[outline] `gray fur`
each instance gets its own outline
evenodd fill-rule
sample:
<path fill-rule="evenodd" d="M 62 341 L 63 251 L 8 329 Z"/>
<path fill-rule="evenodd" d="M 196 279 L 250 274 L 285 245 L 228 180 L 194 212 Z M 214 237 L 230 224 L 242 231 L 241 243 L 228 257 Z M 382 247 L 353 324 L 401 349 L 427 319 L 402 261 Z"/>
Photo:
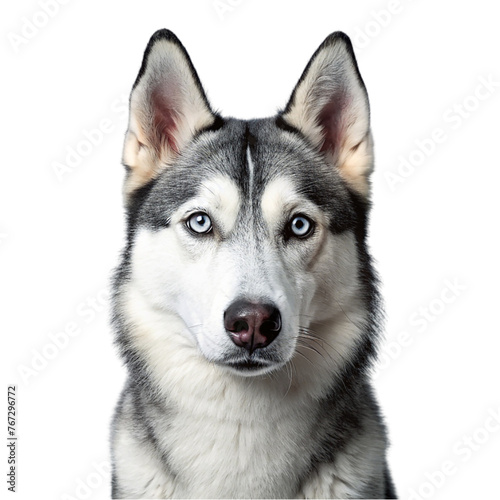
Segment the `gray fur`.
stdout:
<path fill-rule="evenodd" d="M 395 498 L 395 494 L 386 459 L 387 438 L 384 424 L 367 376 L 375 354 L 380 318 L 380 298 L 366 243 L 368 209 L 368 177 L 372 167 L 371 154 L 355 157 L 363 148 L 372 148 L 369 128 L 353 139 L 342 115 L 312 122 L 335 127 L 327 146 L 336 149 L 334 154 L 317 141 L 316 124 L 308 131 L 307 102 L 300 104 L 302 85 L 312 85 L 314 92 L 307 92 L 329 109 L 338 98 L 336 88 L 341 88 L 342 107 L 349 107 L 349 120 L 368 121 L 368 101 L 347 36 L 332 34 L 314 55 L 284 111 L 273 118 L 247 121 L 222 118 L 212 112 L 187 53 L 173 33 L 163 30 L 152 36 L 136 85 L 149 115 L 155 112 L 140 79 L 148 78 L 148 87 L 161 86 L 162 68 L 148 69 L 148 56 L 160 61 L 159 44 L 168 53 L 170 45 L 177 51 L 164 66 L 174 74 L 191 74 L 189 87 L 202 107 L 196 123 L 203 123 L 177 155 L 172 154 L 181 141 L 175 134 L 184 125 L 169 128 L 170 119 L 183 120 L 175 113 L 162 124 L 164 134 L 172 134 L 164 146 L 148 119 L 145 138 L 139 137 L 141 124 L 132 118 L 127 141 L 138 141 L 155 152 L 142 164 L 135 143 L 127 148 L 124 159 L 133 158 L 128 167 L 133 182 L 127 187 L 128 241 L 114 279 L 113 318 L 117 344 L 130 376 L 116 409 L 112 427 L 113 498 Z M 283 331 L 274 342 L 250 355 L 231 343 L 208 319 L 192 325 L 187 319 L 198 310 L 223 315 L 224 305 L 240 297 L 274 302 L 283 310 Z M 193 200 L 205 196 L 210 179 L 222 179 L 239 200 L 225 200 L 222 192 L 217 203 L 236 203 L 212 209 L 228 219 L 207 238 L 184 234 L 179 212 Z M 317 213 L 317 232 L 308 240 L 287 240 L 282 229 L 290 215 L 285 210 L 269 215 L 280 204 L 279 191 L 268 193 L 271 185 L 281 186 L 291 186 L 298 204 Z M 249 357 L 268 363 L 268 371 L 245 377 L 226 366 L 231 360 Z M 333 72 L 335 85 L 315 86 L 315 65 L 321 57 L 331 65 L 341 59 L 346 62 Z M 349 171 L 353 160 L 367 163 L 361 175 Z M 184 282 L 178 261 L 191 270 L 192 283 Z M 213 278 L 208 261 L 220 266 L 220 284 Z M 181 243 L 166 249 L 163 242 L 174 242 L 177 230 Z M 152 159 L 167 158 L 148 172 Z M 265 208 L 266 195 L 277 199 Z M 168 275 L 183 282 L 168 283 Z M 349 106 L 359 95 L 363 96 L 356 105 Z M 293 107 L 306 106 L 304 114 Z"/>

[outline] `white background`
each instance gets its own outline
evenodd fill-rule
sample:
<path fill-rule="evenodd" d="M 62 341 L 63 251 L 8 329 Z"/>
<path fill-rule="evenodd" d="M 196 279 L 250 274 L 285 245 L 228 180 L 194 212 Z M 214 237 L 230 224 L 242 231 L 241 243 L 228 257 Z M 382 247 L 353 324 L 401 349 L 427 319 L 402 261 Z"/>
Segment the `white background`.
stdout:
<path fill-rule="evenodd" d="M 370 243 L 382 279 L 387 313 L 387 335 L 375 384 L 391 435 L 390 462 L 400 498 L 476 498 L 497 495 L 500 460 L 499 326 L 498 212 L 500 84 L 498 15 L 491 1 L 414 0 L 267 2 L 263 0 L 245 0 L 199 1 L 68 1 L 44 20 L 40 1 L 3 2 L 1 21 L 1 117 L 0 248 L 2 360 L 1 436 L 6 436 L 7 384 L 18 385 L 18 499 L 109 498 L 109 479 L 104 462 L 108 460 L 109 423 L 125 374 L 112 343 L 104 294 L 124 240 L 124 222 L 121 201 L 121 148 L 126 125 L 126 101 L 150 35 L 163 26 L 175 32 L 188 49 L 213 105 L 225 114 L 245 118 L 270 115 L 283 106 L 313 51 L 331 31 L 343 30 L 353 38 L 361 71 L 370 95 L 376 155 Z M 76 148 L 103 120 L 107 133 L 72 170 L 57 176 L 53 165 L 66 162 L 68 148 Z M 387 174 L 397 174 L 403 158 L 415 164 L 392 189 Z M 6 491 L 7 447 L 1 445 L 2 499 Z M 61 333 L 73 324 L 78 328 L 76 337 Z M 416 141 L 424 144 L 428 154 L 419 153 Z M 480 82 L 493 82 L 489 92 Z M 431 144 L 433 134 L 441 140 Z"/>

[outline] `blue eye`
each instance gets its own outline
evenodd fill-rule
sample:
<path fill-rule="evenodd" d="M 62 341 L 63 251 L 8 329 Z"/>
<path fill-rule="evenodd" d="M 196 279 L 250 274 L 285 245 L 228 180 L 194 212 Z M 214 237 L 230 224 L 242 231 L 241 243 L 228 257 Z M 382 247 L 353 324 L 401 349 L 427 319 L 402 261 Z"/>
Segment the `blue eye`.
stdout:
<path fill-rule="evenodd" d="M 310 235 L 314 229 L 314 225 L 312 221 L 306 217 L 302 215 L 296 215 L 290 222 L 289 226 L 289 230 L 293 236 L 300 238 L 304 238 Z"/>
<path fill-rule="evenodd" d="M 212 222 L 210 218 L 207 214 L 202 212 L 198 212 L 190 216 L 187 221 L 187 225 L 190 230 L 196 233 L 201 234 L 205 234 L 211 231 L 212 227 Z"/>

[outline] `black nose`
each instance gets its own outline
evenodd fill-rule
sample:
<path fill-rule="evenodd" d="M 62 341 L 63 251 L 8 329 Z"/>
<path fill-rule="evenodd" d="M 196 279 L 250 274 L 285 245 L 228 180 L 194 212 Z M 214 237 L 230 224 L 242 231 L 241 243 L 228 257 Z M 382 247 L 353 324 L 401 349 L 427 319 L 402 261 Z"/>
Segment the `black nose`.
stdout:
<path fill-rule="evenodd" d="M 271 304 L 257 304 L 242 300 L 237 300 L 230 305 L 224 314 L 224 325 L 232 340 L 238 347 L 243 347 L 251 353 L 257 349 L 265 347 L 275 340 L 281 329 L 281 318 L 279 310 Z"/>

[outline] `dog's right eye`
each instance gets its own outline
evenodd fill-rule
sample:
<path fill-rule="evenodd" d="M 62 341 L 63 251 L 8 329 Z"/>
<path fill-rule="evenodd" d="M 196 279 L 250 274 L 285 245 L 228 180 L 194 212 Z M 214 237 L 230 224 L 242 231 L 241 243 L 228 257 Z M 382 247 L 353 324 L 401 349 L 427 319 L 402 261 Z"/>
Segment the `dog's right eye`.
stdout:
<path fill-rule="evenodd" d="M 212 222 L 209 216 L 205 213 L 201 212 L 197 212 L 189 217 L 186 223 L 188 228 L 193 232 L 199 234 L 205 234 L 210 232 L 212 228 Z"/>
<path fill-rule="evenodd" d="M 286 234 L 287 238 L 293 237 L 301 239 L 304 239 L 308 237 L 313 234 L 315 226 L 313 221 L 306 216 L 301 214 L 298 214 L 291 219 L 286 230 Z"/>

